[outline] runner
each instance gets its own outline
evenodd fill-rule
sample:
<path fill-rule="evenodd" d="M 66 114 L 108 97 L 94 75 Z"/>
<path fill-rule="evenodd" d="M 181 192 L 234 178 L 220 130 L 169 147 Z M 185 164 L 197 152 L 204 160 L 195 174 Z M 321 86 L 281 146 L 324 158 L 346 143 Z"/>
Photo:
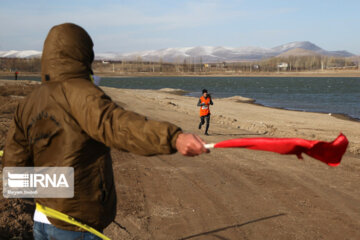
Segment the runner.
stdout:
<path fill-rule="evenodd" d="M 202 126 L 205 122 L 206 119 L 206 124 L 205 135 L 209 135 L 208 132 L 210 121 L 210 105 L 213 105 L 213 103 L 210 95 L 206 89 L 203 89 L 202 92 L 203 95 L 200 98 L 197 105 L 198 106 L 200 107 L 200 119 L 199 128 L 200 130 Z"/>

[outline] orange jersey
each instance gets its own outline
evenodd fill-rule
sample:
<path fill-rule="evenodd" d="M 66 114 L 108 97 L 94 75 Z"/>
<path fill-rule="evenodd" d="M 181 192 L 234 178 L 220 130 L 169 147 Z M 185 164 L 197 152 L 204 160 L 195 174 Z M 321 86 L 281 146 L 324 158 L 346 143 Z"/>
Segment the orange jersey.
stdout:
<path fill-rule="evenodd" d="M 205 116 L 209 114 L 210 114 L 210 108 L 209 108 L 211 100 L 210 101 L 210 97 L 207 97 L 205 100 L 204 96 L 201 96 L 200 98 L 201 104 L 205 103 L 205 105 L 200 106 L 200 118 L 201 116 Z"/>

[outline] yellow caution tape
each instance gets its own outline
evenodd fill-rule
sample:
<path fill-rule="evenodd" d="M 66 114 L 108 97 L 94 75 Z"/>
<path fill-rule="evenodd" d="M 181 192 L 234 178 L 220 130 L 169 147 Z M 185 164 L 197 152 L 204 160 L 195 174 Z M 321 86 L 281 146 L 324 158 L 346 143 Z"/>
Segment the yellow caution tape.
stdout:
<path fill-rule="evenodd" d="M 3 155 L 3 150 L 0 150 L 0 157 L 4 156 Z"/>
<path fill-rule="evenodd" d="M 82 223 L 67 215 L 51 208 L 47 207 L 44 206 L 38 203 L 36 203 L 36 210 L 43 213 L 44 214 L 49 217 L 57 219 L 68 223 L 79 227 L 105 240 L 110 240 L 110 238 L 109 238 L 95 229 L 87 225 Z"/>

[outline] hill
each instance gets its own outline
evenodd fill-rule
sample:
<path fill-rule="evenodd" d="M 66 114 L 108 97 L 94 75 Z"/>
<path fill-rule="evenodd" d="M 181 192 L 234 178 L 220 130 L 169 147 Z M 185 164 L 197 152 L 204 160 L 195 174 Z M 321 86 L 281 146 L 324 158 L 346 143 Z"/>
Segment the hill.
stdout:
<path fill-rule="evenodd" d="M 179 48 L 168 48 L 157 50 L 141 51 L 137 52 L 125 53 L 110 52 L 106 53 L 96 53 L 95 59 L 109 61 L 136 61 L 141 59 L 143 61 L 164 62 L 181 63 L 185 61 L 195 63 L 231 62 L 240 61 L 257 61 L 285 54 L 285 56 L 292 54 L 303 56 L 306 55 L 318 55 L 340 57 L 351 57 L 355 55 L 347 51 L 327 51 L 308 41 L 301 41 L 299 42 L 293 42 L 281 45 L 273 48 L 251 47 L 240 47 L 236 48 L 232 47 L 214 46 L 202 46 Z M 41 57 L 41 52 L 32 50 L 20 51 L 10 50 L 12 51 L 0 51 L 0 57 L 11 58 L 36 58 Z"/>
<path fill-rule="evenodd" d="M 314 51 L 304 49 L 300 48 L 296 48 L 292 49 L 282 53 L 276 57 L 287 57 L 294 56 L 298 57 L 303 56 L 319 56 L 320 54 Z"/>

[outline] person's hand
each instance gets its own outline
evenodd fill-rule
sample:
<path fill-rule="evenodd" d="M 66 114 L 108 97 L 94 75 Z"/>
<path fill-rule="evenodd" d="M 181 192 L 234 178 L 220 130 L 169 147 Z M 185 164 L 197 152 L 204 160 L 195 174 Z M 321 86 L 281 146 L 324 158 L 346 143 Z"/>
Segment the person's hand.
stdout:
<path fill-rule="evenodd" d="M 210 151 L 204 147 L 205 142 L 198 136 L 193 134 L 180 133 L 176 141 L 176 147 L 178 151 L 179 152 L 183 155 L 188 156 L 195 156 L 203 153 L 207 153 Z"/>

